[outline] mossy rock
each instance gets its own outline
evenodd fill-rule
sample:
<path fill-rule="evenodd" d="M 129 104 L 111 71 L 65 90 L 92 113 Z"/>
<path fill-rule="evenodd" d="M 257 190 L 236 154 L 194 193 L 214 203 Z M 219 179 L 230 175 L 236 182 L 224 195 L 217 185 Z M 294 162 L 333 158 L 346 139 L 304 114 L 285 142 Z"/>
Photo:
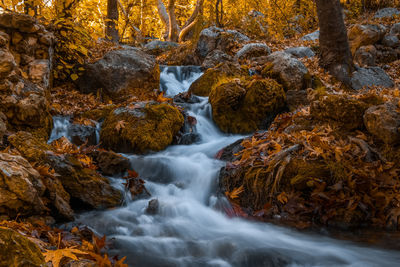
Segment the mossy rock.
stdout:
<path fill-rule="evenodd" d="M 106 106 L 105 106 L 90 110 L 85 112 L 80 115 L 80 117 L 97 121 L 104 119 L 109 115 L 111 111 L 112 111 L 117 107 L 114 105 L 108 105 Z"/>
<path fill-rule="evenodd" d="M 15 267 L 34 267 L 45 266 L 44 258 L 39 247 L 34 243 L 27 238 L 23 236 L 15 231 L 4 227 L 0 227 L 0 266 Z"/>
<path fill-rule="evenodd" d="M 192 84 L 188 91 L 191 93 L 200 96 L 208 96 L 213 89 L 221 84 L 228 82 L 233 78 L 249 78 L 248 72 L 246 70 L 242 69 L 237 65 L 229 62 L 225 62 L 220 64 L 213 68 L 206 70 L 204 74 Z"/>
<path fill-rule="evenodd" d="M 111 112 L 105 120 L 100 134 L 101 142 L 103 146 L 116 152 L 129 153 L 137 153 L 141 154 L 151 151 L 159 151 L 164 149 L 173 142 L 173 139 L 177 134 L 184 124 L 184 118 L 180 111 L 174 106 L 165 103 L 161 104 L 154 102 L 141 102 L 134 104 L 133 108 L 118 108 Z"/>
<path fill-rule="evenodd" d="M 212 106 L 213 112 L 213 119 L 222 131 L 230 133 L 241 133 L 243 134 L 252 132 L 258 129 L 263 129 L 267 128 L 274 118 L 283 108 L 285 104 L 285 94 L 282 86 L 278 84 L 275 80 L 270 79 L 254 80 L 250 82 L 242 82 L 236 79 L 220 85 L 216 87 L 211 91 L 209 100 Z"/>

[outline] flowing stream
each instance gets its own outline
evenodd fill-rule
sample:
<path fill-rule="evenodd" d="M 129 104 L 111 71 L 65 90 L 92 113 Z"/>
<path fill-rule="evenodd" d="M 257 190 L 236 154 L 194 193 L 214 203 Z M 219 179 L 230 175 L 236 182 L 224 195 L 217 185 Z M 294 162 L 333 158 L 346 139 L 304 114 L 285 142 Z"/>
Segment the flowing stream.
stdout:
<path fill-rule="evenodd" d="M 220 149 L 243 137 L 232 135 L 227 135 L 220 132 L 211 120 L 211 109 L 207 98 L 199 98 L 199 103 L 185 105 L 186 110 L 197 119 L 197 131 L 201 140 L 191 145 L 181 145 L 171 146 L 163 151 L 147 155 L 125 155 L 130 159 L 132 166 L 146 182 L 146 188 L 152 194 L 150 198 L 132 201 L 127 194 L 124 205 L 113 210 L 88 212 L 78 216 L 77 222 L 87 225 L 97 233 L 114 239 L 112 253 L 127 257 L 128 266 L 144 267 L 161 266 L 252 266 L 391 266 L 400 266 L 400 252 L 366 247 L 361 244 L 338 240 L 314 234 L 307 234 L 270 224 L 253 222 L 238 218 L 230 218 L 215 208 L 225 201 L 216 197 L 218 173 L 224 163 L 213 158 Z M 170 97 L 187 90 L 192 82 L 202 75 L 197 67 L 161 67 L 161 89 Z M 150 214 L 146 210 L 150 199 L 157 199 L 159 204 L 158 212 Z M 55 121 L 57 135 L 62 137 L 66 122 L 60 118 Z M 117 178 L 109 178 L 122 190 L 122 180 Z"/>

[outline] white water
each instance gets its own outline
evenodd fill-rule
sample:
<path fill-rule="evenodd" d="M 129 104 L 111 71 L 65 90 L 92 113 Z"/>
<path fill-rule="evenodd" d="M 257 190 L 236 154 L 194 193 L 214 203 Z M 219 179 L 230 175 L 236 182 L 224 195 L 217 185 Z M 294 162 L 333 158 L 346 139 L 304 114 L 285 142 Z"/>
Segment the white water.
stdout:
<path fill-rule="evenodd" d="M 121 256 L 127 256 L 129 265 L 138 267 L 169 266 L 316 266 L 400 266 L 400 252 L 363 247 L 358 244 L 340 241 L 316 235 L 304 234 L 269 224 L 252 222 L 237 218 L 230 218 L 215 209 L 214 204 L 222 202 L 215 195 L 217 184 L 218 171 L 225 164 L 212 158 L 220 149 L 236 141 L 241 136 L 231 136 L 220 133 L 210 118 L 210 107 L 206 98 L 202 98 L 201 103 L 188 105 L 189 113 L 197 118 L 197 128 L 202 140 L 194 145 L 180 146 L 172 146 L 161 152 L 145 156 L 127 155 L 131 160 L 132 166 L 146 181 L 146 187 L 153 197 L 132 201 L 127 197 L 125 206 L 113 210 L 91 212 L 80 215 L 77 221 L 89 226 L 97 233 L 114 239 L 115 246 L 112 252 Z M 179 68 L 169 72 L 166 68 L 162 72 L 162 83 L 170 96 L 188 89 L 189 85 L 199 74 L 187 75 L 185 81 L 181 81 L 178 75 L 174 75 Z M 146 210 L 149 199 L 158 199 L 160 206 L 157 215 L 147 215 Z M 114 184 L 121 186 L 122 180 L 114 179 Z"/>

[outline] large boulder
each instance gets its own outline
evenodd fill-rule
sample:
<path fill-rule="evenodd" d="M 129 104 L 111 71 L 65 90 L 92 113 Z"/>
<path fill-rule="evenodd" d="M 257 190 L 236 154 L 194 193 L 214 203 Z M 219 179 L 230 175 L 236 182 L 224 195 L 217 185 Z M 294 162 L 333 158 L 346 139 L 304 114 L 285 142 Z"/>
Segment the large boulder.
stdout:
<path fill-rule="evenodd" d="M 160 104 L 153 102 L 140 102 L 124 108 L 118 108 L 111 112 L 102 125 L 102 129 L 100 135 L 102 145 L 117 152 L 130 153 L 145 153 L 151 151 L 159 151 L 164 149 L 173 142 L 174 137 L 182 127 L 184 123 L 184 118 L 180 111 L 175 107 L 167 103 Z"/>
<path fill-rule="evenodd" d="M 400 15 L 400 11 L 396 8 L 387 7 L 389 8 L 384 8 L 379 10 L 374 14 L 374 18 L 379 18 L 377 19 L 384 18 L 393 18 L 394 16 L 398 16 Z"/>
<path fill-rule="evenodd" d="M 359 90 L 365 87 L 382 86 L 380 87 L 390 88 L 394 86 L 394 82 L 391 79 L 382 68 L 378 67 L 370 67 L 366 68 L 360 68 L 353 72 L 351 79 L 351 87 L 356 90 Z"/>
<path fill-rule="evenodd" d="M 224 30 L 218 27 L 212 26 L 201 31 L 197 45 L 196 52 L 201 58 L 205 58 L 209 53 L 216 49 L 218 49 L 226 53 L 230 54 L 235 49 L 239 47 L 240 43 L 247 42 L 251 40 L 245 35 L 235 30 Z"/>
<path fill-rule="evenodd" d="M 370 133 L 375 136 L 379 139 L 388 144 L 396 144 L 400 142 L 400 114 L 397 110 L 397 106 L 389 102 L 377 106 L 373 106 L 367 109 L 363 117 L 365 126 Z"/>
<path fill-rule="evenodd" d="M 40 248 L 33 242 L 19 233 L 11 229 L 0 227 L 0 265 L 10 267 L 41 267 L 46 265 L 43 255 Z"/>
<path fill-rule="evenodd" d="M 126 99 L 133 95 L 145 98 L 154 94 L 154 90 L 159 88 L 159 78 L 160 74 L 158 65 L 153 57 L 135 48 L 128 48 L 130 49 L 116 50 L 107 53 L 103 58 L 96 62 L 85 66 L 85 73 L 76 81 L 81 92 L 86 93 L 92 93 L 96 94 L 99 90 L 105 96 L 115 100 Z"/>
<path fill-rule="evenodd" d="M 266 44 L 262 43 L 250 43 L 245 45 L 237 52 L 235 57 L 240 60 L 246 59 L 250 59 L 256 57 L 264 56 L 268 56 L 271 52 L 271 50 Z"/>
<path fill-rule="evenodd" d="M 58 178 L 61 181 L 62 185 L 71 197 L 71 207 L 78 210 L 87 209 L 98 209 L 111 208 L 120 205 L 122 198 L 121 192 L 112 187 L 106 178 L 100 175 L 94 170 L 83 166 L 82 162 L 72 155 L 67 154 L 59 155 L 48 153 L 47 156 L 46 161 L 55 171 L 59 175 Z"/>
<path fill-rule="evenodd" d="M 286 49 L 285 50 L 286 53 L 288 53 L 297 58 L 310 58 L 315 56 L 315 54 L 311 48 L 302 46 L 300 47 L 293 47 Z"/>
<path fill-rule="evenodd" d="M 0 80 L 5 78 L 13 71 L 16 66 L 13 55 L 7 50 L 3 49 L 0 49 Z"/>
<path fill-rule="evenodd" d="M 248 83 L 241 84 L 240 80 L 233 79 L 216 87 L 211 91 L 209 100 L 212 106 L 212 113 L 214 121 L 222 131 L 230 133 L 249 133 L 259 129 L 266 129 L 275 117 L 282 109 L 285 103 L 285 94 L 282 86 L 272 79 L 254 80 Z"/>
<path fill-rule="evenodd" d="M 349 42 L 351 51 L 354 56 L 356 51 L 359 47 L 368 45 L 372 45 L 380 41 L 384 36 L 386 32 L 386 28 L 381 25 L 374 25 L 370 24 L 366 25 L 356 24 L 349 29 L 348 34 Z"/>
<path fill-rule="evenodd" d="M 42 29 L 39 25 L 37 20 L 33 17 L 25 14 L 19 13 L 4 13 L 0 15 L 0 27 L 7 28 L 16 29 L 21 32 L 26 33 L 35 33 Z"/>
<path fill-rule="evenodd" d="M 111 151 L 99 150 L 98 152 L 97 150 L 92 153 L 92 156 L 102 174 L 109 176 L 113 176 L 122 174 L 126 172 L 130 167 L 130 163 L 129 159 L 119 154 L 115 153 Z"/>
<path fill-rule="evenodd" d="M 266 64 L 262 72 L 263 76 L 271 77 L 276 79 L 284 86 L 285 90 L 300 90 L 305 88 L 307 83 L 307 78 L 310 76 L 308 70 L 303 63 L 291 55 L 282 51 L 278 51 L 273 53 L 266 58 Z"/>
<path fill-rule="evenodd" d="M 21 156 L 17 156 L 5 153 L 0 153 L 0 214 L 5 214 L 13 217 L 19 215 L 31 215 L 42 214 L 47 210 L 41 198 L 45 191 L 45 187 L 40 178 L 40 174 L 23 158 Z"/>
<path fill-rule="evenodd" d="M 193 94 L 200 96 L 208 96 L 212 89 L 219 85 L 219 84 L 223 83 L 232 78 L 239 78 L 249 76 L 245 70 L 241 69 L 239 65 L 233 63 L 227 62 L 219 64 L 215 67 L 207 70 L 205 72 L 201 77 L 191 84 L 189 91 L 192 95 Z"/>

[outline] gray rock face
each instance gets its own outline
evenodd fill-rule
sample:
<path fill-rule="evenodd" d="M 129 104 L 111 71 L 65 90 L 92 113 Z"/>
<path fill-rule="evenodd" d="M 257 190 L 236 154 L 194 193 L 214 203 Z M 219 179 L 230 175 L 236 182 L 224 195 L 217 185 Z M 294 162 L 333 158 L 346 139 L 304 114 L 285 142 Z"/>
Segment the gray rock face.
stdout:
<path fill-rule="evenodd" d="M 285 52 L 288 53 L 297 58 L 301 58 L 314 57 L 315 55 L 311 48 L 307 47 L 293 47 L 286 49 Z"/>
<path fill-rule="evenodd" d="M 376 63 L 377 51 L 374 45 L 369 45 L 367 46 L 363 46 L 359 48 L 356 52 L 354 56 L 354 60 L 358 65 L 362 67 L 369 66 L 375 66 Z"/>
<path fill-rule="evenodd" d="M 371 107 L 366 110 L 363 117 L 365 126 L 369 132 L 384 142 L 388 144 L 400 143 L 400 134 L 399 130 L 400 124 L 400 114 L 396 111 L 397 107 L 391 103 L 386 103 L 381 105 Z"/>
<path fill-rule="evenodd" d="M 229 54 L 233 47 L 238 47 L 240 43 L 247 42 L 251 40 L 245 35 L 235 30 L 228 30 L 224 31 L 223 29 L 213 26 L 203 30 L 200 34 L 198 43 L 197 44 L 196 52 L 201 58 L 205 58 L 209 53 L 216 49 L 218 49 L 224 52 Z"/>
<path fill-rule="evenodd" d="M 163 52 L 167 51 L 171 49 L 179 46 L 177 43 L 173 42 L 165 41 L 155 40 L 146 44 L 145 47 L 146 52 L 150 53 L 151 54 L 159 54 Z"/>
<path fill-rule="evenodd" d="M 394 85 L 393 81 L 391 79 L 382 68 L 378 67 L 371 67 L 367 68 L 359 68 L 357 71 L 353 72 L 353 74 L 351 80 L 351 87 L 356 90 L 360 90 L 364 87 L 379 86 L 387 88 L 393 87 Z"/>
<path fill-rule="evenodd" d="M 393 25 L 390 30 L 390 34 L 393 35 L 399 35 L 400 33 L 400 23 L 397 23 Z"/>
<path fill-rule="evenodd" d="M 374 18 L 391 18 L 397 15 L 400 15 L 400 11 L 396 8 L 384 8 L 379 10 L 375 13 Z"/>
<path fill-rule="evenodd" d="M 71 138 L 71 142 L 74 144 L 79 146 L 87 142 L 87 145 L 96 145 L 97 143 L 96 132 L 96 128 L 92 126 L 90 126 L 79 124 L 71 124 L 70 128 L 68 130 L 68 134 Z"/>
<path fill-rule="evenodd" d="M 220 50 L 216 49 L 209 53 L 205 59 L 204 60 L 202 66 L 202 68 L 206 69 L 215 67 L 217 65 L 220 63 L 225 62 L 230 62 L 234 60 L 235 59 L 224 52 Z"/>
<path fill-rule="evenodd" d="M 84 93 L 97 93 L 98 90 L 102 90 L 102 93 L 114 99 L 117 98 L 117 99 L 129 97 L 129 94 L 138 90 L 147 92 L 151 92 L 159 87 L 159 69 L 154 57 L 134 48 L 129 49 L 119 50 L 112 51 L 106 54 L 103 58 L 96 62 L 85 66 L 85 74 L 78 79 L 78 88 Z"/>
<path fill-rule="evenodd" d="M 250 43 L 245 45 L 244 45 L 241 50 L 238 51 L 235 57 L 238 59 L 250 59 L 255 57 L 266 56 L 270 54 L 271 50 L 266 44 L 262 43 Z"/>
<path fill-rule="evenodd" d="M 277 77 L 278 79 L 284 86 L 288 90 L 302 90 L 305 83 L 305 76 L 308 72 L 308 70 L 302 62 L 295 58 L 291 55 L 282 51 L 278 51 L 273 53 L 267 57 L 267 61 L 272 64 L 271 69 L 272 75 Z"/>
<path fill-rule="evenodd" d="M 398 46 L 399 46 L 400 42 L 399 43 L 399 38 L 395 35 L 387 35 L 383 38 L 382 43 L 382 44 L 388 47 L 394 48 Z"/>
<path fill-rule="evenodd" d="M 305 41 L 314 41 L 319 39 L 319 30 L 315 31 L 302 37 L 300 40 Z"/>
<path fill-rule="evenodd" d="M 212 51 L 216 48 L 220 34 L 223 30 L 217 27 L 213 26 L 214 27 L 207 28 L 205 29 L 200 33 L 199 40 L 197 44 L 197 51 L 201 57 L 205 57 Z"/>

